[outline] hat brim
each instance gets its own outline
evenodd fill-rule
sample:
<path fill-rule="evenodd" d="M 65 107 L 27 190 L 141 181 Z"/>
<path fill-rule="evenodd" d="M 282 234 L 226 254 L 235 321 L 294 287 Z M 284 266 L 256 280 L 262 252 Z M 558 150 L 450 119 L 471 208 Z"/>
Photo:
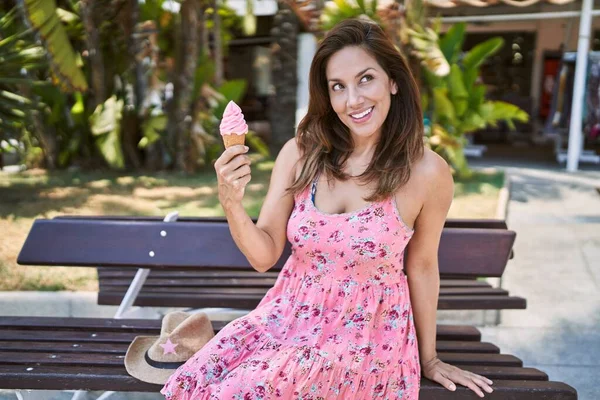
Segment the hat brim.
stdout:
<path fill-rule="evenodd" d="M 156 341 L 158 337 L 137 336 L 133 341 L 128 348 L 124 361 L 127 372 L 135 378 L 141 381 L 155 384 L 164 385 L 170 376 L 175 372 L 177 368 L 170 369 L 153 367 L 146 362 L 145 355 L 148 350 Z"/>

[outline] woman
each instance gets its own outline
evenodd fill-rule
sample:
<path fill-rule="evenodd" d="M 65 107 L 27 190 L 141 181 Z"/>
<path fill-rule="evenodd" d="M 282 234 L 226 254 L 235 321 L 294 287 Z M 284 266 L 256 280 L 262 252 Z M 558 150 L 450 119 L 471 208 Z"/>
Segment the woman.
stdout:
<path fill-rule="evenodd" d="M 440 236 L 453 195 L 453 181 L 448 166 L 438 155 L 423 147 L 419 92 L 405 62 L 378 26 L 361 20 L 346 20 L 334 28 L 319 45 L 310 70 L 310 99 L 308 112 L 298 128 L 298 136 L 284 145 L 275 163 L 268 192 L 256 225 L 241 206 L 246 186 L 250 181 L 250 162 L 244 146 L 229 147 L 216 162 L 220 198 L 235 242 L 254 268 L 262 273 L 272 267 L 281 255 L 287 238 L 294 248 L 275 284 L 255 310 L 231 323 L 172 376 L 162 392 L 169 399 L 418 399 L 421 374 L 453 391 L 456 383 L 469 387 L 480 396 L 492 390 L 490 380 L 439 361 L 435 349 L 437 304 L 439 283 L 437 256 Z"/>

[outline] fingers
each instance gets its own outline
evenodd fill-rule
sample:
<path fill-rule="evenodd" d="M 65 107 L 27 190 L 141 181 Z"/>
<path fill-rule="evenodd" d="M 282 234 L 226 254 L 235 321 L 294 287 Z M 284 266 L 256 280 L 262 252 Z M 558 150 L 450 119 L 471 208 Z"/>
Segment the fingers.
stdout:
<path fill-rule="evenodd" d="M 480 397 L 484 397 L 483 390 L 488 393 L 492 393 L 493 389 L 489 385 L 493 382 L 486 378 L 468 371 L 461 370 L 457 368 L 457 371 L 454 372 L 450 378 L 455 382 L 464 386 L 468 388 L 474 392 Z"/>
<path fill-rule="evenodd" d="M 437 371 L 431 379 L 440 384 L 447 389 L 451 391 L 455 391 L 457 389 L 456 388 L 455 384 L 442 373 Z"/>
<path fill-rule="evenodd" d="M 458 383 L 470 389 L 474 392 L 480 397 L 484 397 L 484 395 L 482 391 L 478 385 L 472 380 L 465 376 L 461 375 L 458 379 L 455 379 L 456 383 Z"/>
<path fill-rule="evenodd" d="M 236 154 L 233 158 L 229 158 L 230 155 L 226 155 L 224 153 L 215 163 L 215 169 L 217 173 L 217 177 L 221 180 L 231 181 L 231 178 L 236 179 L 244 175 L 249 172 L 251 161 L 249 157 L 243 154 L 234 153 Z M 247 172 L 245 173 L 240 175 L 240 172 Z M 237 148 L 242 146 L 233 146 Z M 227 163 L 223 161 L 228 160 Z"/>
<path fill-rule="evenodd" d="M 243 165 L 228 175 L 227 179 L 231 182 L 233 182 L 237 180 L 250 174 L 251 174 L 251 169 L 249 165 Z"/>
<path fill-rule="evenodd" d="M 232 184 L 235 188 L 245 188 L 245 186 L 249 183 L 251 179 L 251 175 L 247 175 L 245 176 L 233 181 Z"/>
<path fill-rule="evenodd" d="M 226 149 L 215 163 L 215 166 L 222 166 L 228 163 L 234 158 L 239 155 L 247 153 L 249 147 L 241 145 L 236 145 Z"/>

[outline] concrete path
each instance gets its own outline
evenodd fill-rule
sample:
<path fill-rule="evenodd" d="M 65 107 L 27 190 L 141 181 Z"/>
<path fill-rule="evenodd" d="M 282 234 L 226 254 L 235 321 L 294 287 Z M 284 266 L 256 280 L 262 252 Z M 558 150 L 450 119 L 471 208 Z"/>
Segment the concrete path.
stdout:
<path fill-rule="evenodd" d="M 551 380 L 566 382 L 577 389 L 580 400 L 600 400 L 600 171 L 588 171 L 572 174 L 559 170 L 538 169 L 530 167 L 506 168 L 512 183 L 508 215 L 508 227 L 516 231 L 515 256 L 504 275 L 503 286 L 512 294 L 524 297 L 528 300 L 527 310 L 502 311 L 500 326 L 482 328 L 483 340 L 495 343 L 505 352 L 520 357 L 526 366 L 538 368 L 548 373 Z"/>

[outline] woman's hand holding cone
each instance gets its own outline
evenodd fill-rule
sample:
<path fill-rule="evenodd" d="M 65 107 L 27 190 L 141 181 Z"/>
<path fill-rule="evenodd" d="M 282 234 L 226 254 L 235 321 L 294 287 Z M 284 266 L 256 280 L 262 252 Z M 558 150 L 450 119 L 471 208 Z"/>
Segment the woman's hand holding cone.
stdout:
<path fill-rule="evenodd" d="M 217 174 L 218 186 L 218 196 L 222 205 L 225 210 L 240 205 L 244 196 L 246 186 L 251 180 L 250 158 L 246 154 L 248 150 L 248 146 L 236 145 L 225 150 L 215 163 L 215 169 Z"/>

